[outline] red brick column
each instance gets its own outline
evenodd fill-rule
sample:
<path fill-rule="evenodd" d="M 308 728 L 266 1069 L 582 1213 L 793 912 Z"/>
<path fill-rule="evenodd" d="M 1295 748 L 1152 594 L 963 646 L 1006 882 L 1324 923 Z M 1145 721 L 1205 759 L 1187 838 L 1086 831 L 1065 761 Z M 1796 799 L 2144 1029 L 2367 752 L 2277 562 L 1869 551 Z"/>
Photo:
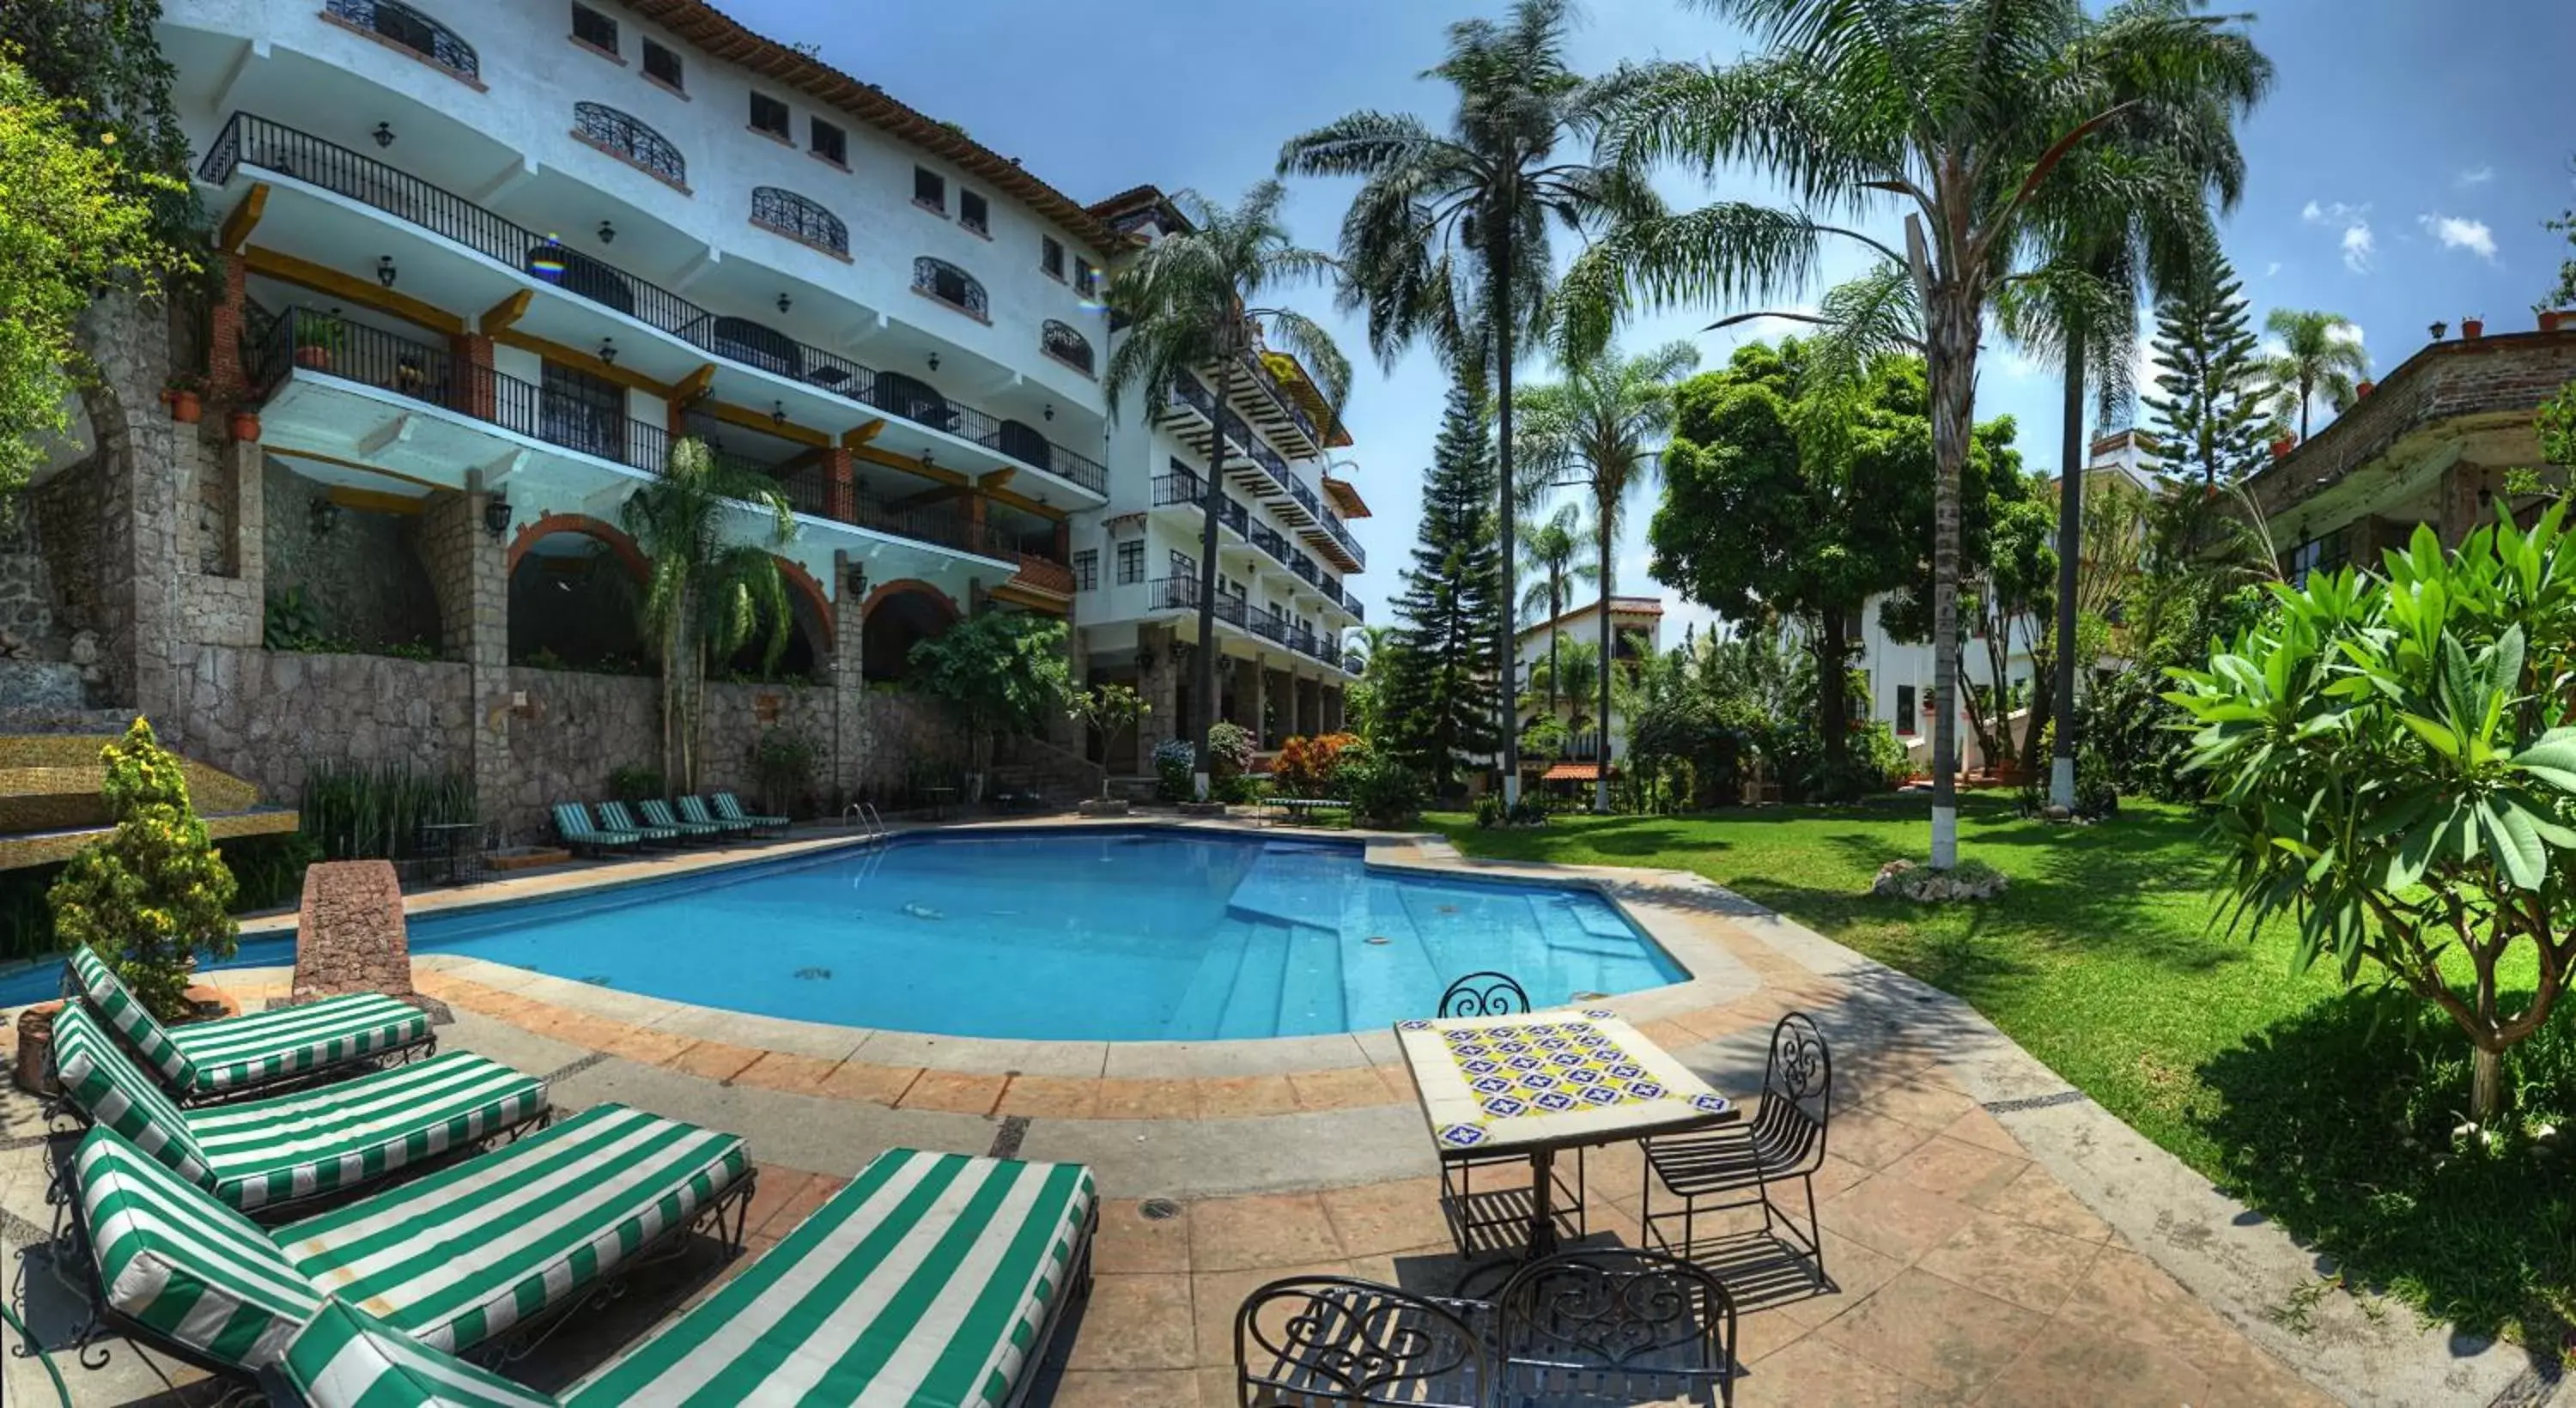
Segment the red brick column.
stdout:
<path fill-rule="evenodd" d="M 222 293 L 209 312 L 208 330 L 206 402 L 214 406 L 230 406 L 247 394 L 247 378 L 241 353 L 246 305 L 246 263 L 238 254 L 218 253 L 212 256 L 222 280 Z"/>
<path fill-rule="evenodd" d="M 496 386 L 493 371 L 493 342 L 490 337 L 477 333 L 468 332 L 451 335 L 452 374 L 453 382 L 451 394 L 454 408 L 481 420 L 497 421 Z"/>
<path fill-rule="evenodd" d="M 857 520 L 856 483 L 853 452 L 846 447 L 835 447 L 825 452 L 823 459 L 827 497 L 828 516 L 842 522 L 855 524 Z"/>
<path fill-rule="evenodd" d="M 1061 564 L 1070 565 L 1070 537 L 1069 522 L 1060 519 L 1055 525 L 1053 537 L 1053 545 L 1054 559 Z"/>

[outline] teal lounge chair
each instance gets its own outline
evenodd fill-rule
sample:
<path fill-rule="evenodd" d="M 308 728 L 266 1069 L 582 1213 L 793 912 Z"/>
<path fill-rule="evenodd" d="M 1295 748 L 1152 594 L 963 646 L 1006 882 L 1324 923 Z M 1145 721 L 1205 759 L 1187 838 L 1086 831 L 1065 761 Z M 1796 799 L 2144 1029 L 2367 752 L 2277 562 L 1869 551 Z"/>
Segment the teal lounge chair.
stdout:
<path fill-rule="evenodd" d="M 763 828 L 782 833 L 792 825 L 792 818 L 785 816 L 748 813 L 733 792 L 719 791 L 713 794 L 713 803 L 718 815 L 724 819 L 745 821 L 757 828 Z"/>
<path fill-rule="evenodd" d="M 716 816 L 710 813 L 704 800 L 694 795 L 684 795 L 676 799 L 676 805 L 682 818 L 690 822 L 717 825 L 732 833 L 748 835 L 755 830 L 754 824 L 749 818 Z"/>
<path fill-rule="evenodd" d="M 586 851 L 593 855 L 636 850 L 645 839 L 639 831 L 604 829 L 593 824 L 588 808 L 580 802 L 556 803 L 552 810 L 558 833 L 567 846 L 578 852 Z"/>
<path fill-rule="evenodd" d="M 722 840 L 728 833 L 728 828 L 720 823 L 687 821 L 674 816 L 667 801 L 659 799 L 644 799 L 639 804 L 647 821 L 657 827 L 669 829 L 691 840 Z"/>
<path fill-rule="evenodd" d="M 110 1129 L 229 1209 L 268 1216 L 295 1205 L 340 1194 L 455 1155 L 540 1120 L 549 1108 L 545 1083 L 478 1055 L 458 1051 L 298 1093 L 193 1110 L 179 1108 L 123 1051 L 86 1009 L 72 1005 L 58 1017 L 53 1031 L 55 1072 L 70 1108 L 98 1127 Z"/>
<path fill-rule="evenodd" d="M 623 832 L 636 834 L 644 845 L 678 845 L 683 834 L 673 826 L 639 825 L 622 801 L 612 800 L 596 804 L 603 828 L 612 832 Z"/>
<path fill-rule="evenodd" d="M 282 1227 L 263 1230 L 104 1124 L 83 1137 L 71 1165 L 77 1238 L 70 1252 L 96 1262 L 99 1304 L 74 1339 L 83 1345 L 107 1324 L 211 1369 L 248 1379 L 278 1365 L 290 1339 L 336 1295 L 360 1306 L 412 1344 L 457 1354 L 518 1337 L 549 1313 L 575 1306 L 678 1235 L 703 1225 L 726 1233 L 735 1248 L 755 1179 L 740 1138 L 606 1103 L 497 1150 Z"/>
<path fill-rule="evenodd" d="M 339 1297 L 325 1303 L 285 1348 L 271 1401 L 320 1408 L 603 1408 L 626 1404 L 938 1405 L 942 1408 L 1005 1408 L 1024 1402 L 1067 1303 L 1087 1286 L 1095 1201 L 1091 1175 L 1080 1165 L 1032 1163 L 895 1149 L 884 1154 L 774 1247 L 707 1299 L 558 1396 L 524 1387 L 446 1355 Z"/>
<path fill-rule="evenodd" d="M 75 950 L 66 963 L 65 992 L 79 994 L 161 1080 L 180 1105 L 208 1104 L 273 1092 L 281 1086 L 326 1079 L 336 1071 L 373 1065 L 436 1046 L 426 1013 L 378 994 L 348 995 L 251 1015 L 166 1028 L 142 1005 L 99 955 L 85 947 Z"/>

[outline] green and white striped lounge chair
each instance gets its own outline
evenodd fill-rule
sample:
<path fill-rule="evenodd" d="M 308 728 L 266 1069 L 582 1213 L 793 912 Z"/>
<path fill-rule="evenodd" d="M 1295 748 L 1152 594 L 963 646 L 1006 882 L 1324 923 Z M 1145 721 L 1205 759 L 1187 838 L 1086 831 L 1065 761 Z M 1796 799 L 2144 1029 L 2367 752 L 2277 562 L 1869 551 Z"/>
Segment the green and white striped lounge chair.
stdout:
<path fill-rule="evenodd" d="M 731 829 L 718 821 L 698 822 L 684 820 L 675 816 L 667 802 L 660 799 L 644 799 L 638 803 L 647 821 L 658 827 L 670 829 L 692 840 L 721 840 Z"/>
<path fill-rule="evenodd" d="M 642 845 L 644 837 L 636 831 L 604 829 L 594 824 L 588 808 L 580 802 L 556 803 L 551 809 L 559 836 L 573 850 L 597 854 L 614 851 L 630 851 Z"/>
<path fill-rule="evenodd" d="M 112 1129 L 229 1208 L 270 1215 L 299 1203 L 339 1194 L 466 1150 L 543 1117 L 548 1105 L 545 1083 L 473 1053 L 454 1052 L 327 1087 L 207 1108 L 180 1108 L 134 1063 L 85 1010 L 75 1007 L 61 1013 L 54 1028 L 54 1060 L 65 1098 L 94 1124 Z"/>
<path fill-rule="evenodd" d="M 463 1408 L 611 1408 L 611 1404 L 904 1405 L 908 1408 L 1001 1408 L 1024 1400 L 1065 1303 L 1087 1282 L 1096 1193 L 1087 1168 L 896 1149 L 879 1156 L 853 1182 L 718 1292 L 557 1398 L 511 1383 L 429 1350 L 350 1306 L 326 1305 L 287 1348 L 280 1376 L 312 1408 L 398 1408 L 435 1403 Z"/>
<path fill-rule="evenodd" d="M 676 805 L 682 818 L 690 822 L 720 826 L 728 832 L 748 835 L 756 831 L 755 823 L 749 818 L 740 816 L 726 817 L 711 814 L 704 800 L 694 795 L 685 795 L 676 798 Z"/>
<path fill-rule="evenodd" d="M 616 833 L 634 833 L 646 845 L 678 845 L 683 833 L 673 827 L 638 824 L 622 801 L 611 800 L 597 804 L 597 811 L 604 829 Z"/>
<path fill-rule="evenodd" d="M 75 1153 L 76 1202 L 107 1318 L 211 1368 L 252 1376 L 277 1364 L 295 1330 L 337 1296 L 419 1345 L 457 1354 L 471 1351 L 580 1300 L 601 1282 L 691 1227 L 735 1213 L 734 1245 L 754 1180 L 740 1139 L 609 1103 L 597 1106 L 537 1134 L 434 1174 L 280 1228 L 263 1229 L 215 1201 L 108 1126 L 93 1129 Z"/>
<path fill-rule="evenodd" d="M 74 950 L 66 964 L 67 991 L 77 991 L 161 1078 L 184 1105 L 252 1096 L 280 1084 L 301 1082 L 343 1066 L 382 1061 L 415 1048 L 436 1046 L 426 1013 L 380 994 L 349 995 L 244 1016 L 166 1028 L 143 1006 L 97 953 L 85 947 Z"/>
<path fill-rule="evenodd" d="M 748 822 L 756 828 L 783 832 L 791 826 L 792 818 L 780 815 L 767 815 L 748 812 L 732 791 L 718 791 L 711 795 L 718 818 Z"/>

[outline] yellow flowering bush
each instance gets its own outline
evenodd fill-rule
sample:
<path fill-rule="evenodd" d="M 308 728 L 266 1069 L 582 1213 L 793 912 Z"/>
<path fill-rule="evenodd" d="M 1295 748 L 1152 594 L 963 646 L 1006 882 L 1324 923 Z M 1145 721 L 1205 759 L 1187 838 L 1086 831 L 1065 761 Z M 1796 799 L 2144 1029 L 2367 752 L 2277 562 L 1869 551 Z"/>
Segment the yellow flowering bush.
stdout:
<path fill-rule="evenodd" d="M 145 1006 L 166 1019 L 184 1015 L 188 957 L 198 948 L 220 959 L 236 949 L 237 925 L 230 913 L 237 886 L 191 803 L 179 758 L 160 746 L 147 720 L 138 717 L 123 739 L 101 750 L 106 773 L 102 792 L 117 823 L 109 834 L 85 847 L 68 863 L 49 894 L 58 939 L 72 946 L 86 945 L 101 955 Z"/>

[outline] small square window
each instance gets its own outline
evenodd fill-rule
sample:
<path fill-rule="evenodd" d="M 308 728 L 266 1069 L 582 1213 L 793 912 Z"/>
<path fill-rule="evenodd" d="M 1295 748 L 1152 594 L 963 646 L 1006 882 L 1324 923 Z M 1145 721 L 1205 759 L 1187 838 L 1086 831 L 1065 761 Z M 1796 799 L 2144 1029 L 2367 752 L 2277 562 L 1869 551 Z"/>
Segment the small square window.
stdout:
<path fill-rule="evenodd" d="M 643 70 L 646 75 L 676 90 L 685 92 L 682 60 L 676 52 L 648 38 L 642 41 Z"/>
<path fill-rule="evenodd" d="M 616 20 L 578 3 L 571 5 L 573 38 L 613 54 L 619 51 L 619 32 Z"/>
<path fill-rule="evenodd" d="M 1098 554 L 1097 550 L 1085 550 L 1073 554 L 1072 568 L 1077 590 L 1087 592 L 1097 588 Z"/>
<path fill-rule="evenodd" d="M 1041 270 L 1051 277 L 1062 279 L 1065 275 L 1065 251 L 1061 243 L 1051 237 L 1041 237 Z"/>
<path fill-rule="evenodd" d="M 961 189 L 959 196 L 959 224 L 979 233 L 989 234 L 989 212 L 986 200 L 980 193 Z"/>
<path fill-rule="evenodd" d="M 1144 581 L 1145 544 L 1141 541 L 1128 541 L 1117 544 L 1117 582 L 1121 585 L 1130 585 Z"/>
<path fill-rule="evenodd" d="M 944 177 L 923 168 L 916 167 L 914 177 L 914 199 L 916 203 L 938 210 L 945 216 L 946 210 L 945 187 Z"/>
<path fill-rule="evenodd" d="M 790 111 L 785 103 L 754 91 L 750 96 L 750 124 L 753 128 L 784 139 L 790 139 L 791 126 Z"/>
<path fill-rule="evenodd" d="M 810 149 L 816 155 L 837 164 L 846 165 L 846 136 L 844 129 L 815 117 L 809 120 L 810 132 Z"/>
<path fill-rule="evenodd" d="M 1098 272 L 1090 262 L 1077 256 L 1074 262 L 1074 287 L 1078 292 L 1087 297 L 1096 296 L 1098 289 Z"/>

